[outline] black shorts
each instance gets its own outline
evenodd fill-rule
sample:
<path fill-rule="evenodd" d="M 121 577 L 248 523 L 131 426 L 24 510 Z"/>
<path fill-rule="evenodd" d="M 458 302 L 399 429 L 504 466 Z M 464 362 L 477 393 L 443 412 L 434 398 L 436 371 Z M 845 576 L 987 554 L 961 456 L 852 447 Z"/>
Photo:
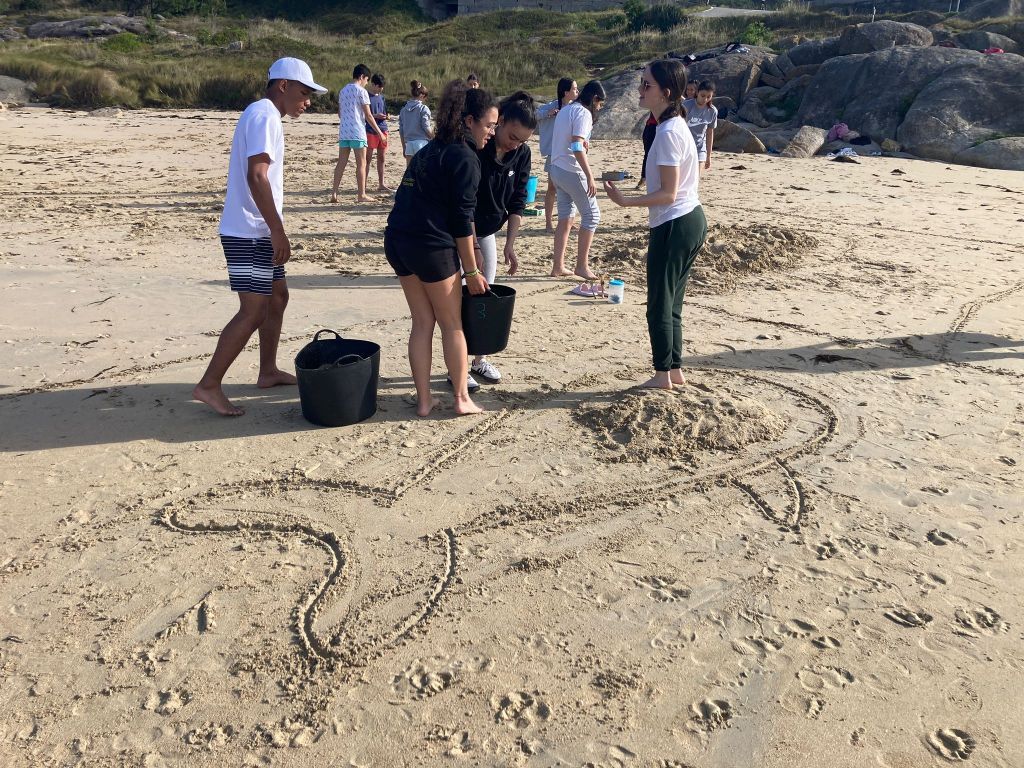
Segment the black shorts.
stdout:
<path fill-rule="evenodd" d="M 461 272 L 461 264 L 456 248 L 428 249 L 414 240 L 385 230 L 384 241 L 386 259 L 399 277 L 416 276 L 423 282 L 428 283 L 438 282 L 449 278 Z"/>

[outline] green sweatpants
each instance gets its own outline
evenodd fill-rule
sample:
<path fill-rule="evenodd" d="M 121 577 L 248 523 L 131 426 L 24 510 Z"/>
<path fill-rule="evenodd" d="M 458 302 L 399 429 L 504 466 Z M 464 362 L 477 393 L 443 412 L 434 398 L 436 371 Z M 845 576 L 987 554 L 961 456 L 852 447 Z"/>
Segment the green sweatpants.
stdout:
<path fill-rule="evenodd" d="M 653 366 L 656 371 L 667 371 L 681 367 L 683 348 L 681 314 L 687 280 L 696 256 L 706 238 L 707 224 L 702 207 L 698 206 L 688 214 L 661 224 L 651 230 L 647 257 L 647 274 L 648 292 L 647 319 L 653 358 Z"/>

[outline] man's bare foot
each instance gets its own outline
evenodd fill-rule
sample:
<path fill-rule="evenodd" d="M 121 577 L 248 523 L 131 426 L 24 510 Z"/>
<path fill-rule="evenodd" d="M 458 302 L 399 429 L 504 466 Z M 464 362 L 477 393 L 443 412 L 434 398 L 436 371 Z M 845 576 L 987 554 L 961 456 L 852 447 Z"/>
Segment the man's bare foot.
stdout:
<path fill-rule="evenodd" d="M 428 416 L 434 409 L 440 405 L 440 401 L 436 397 L 431 397 L 427 403 L 423 404 L 417 402 L 417 409 L 416 407 L 417 416 L 422 418 Z"/>
<path fill-rule="evenodd" d="M 660 389 L 667 390 L 672 390 L 673 386 L 672 382 L 669 377 L 668 372 L 656 372 L 654 376 L 645 382 L 639 385 L 642 388 Z"/>
<path fill-rule="evenodd" d="M 598 279 L 598 276 L 589 270 L 585 272 L 577 271 L 573 273 L 574 275 L 582 278 L 586 280 L 593 281 Z"/>
<path fill-rule="evenodd" d="M 337 204 L 338 202 L 337 194 L 333 192 L 330 198 L 330 203 L 333 204 Z"/>
<path fill-rule="evenodd" d="M 378 192 L 383 193 L 389 194 L 394 193 L 395 190 L 385 185 L 380 185 L 378 188 Z"/>
<path fill-rule="evenodd" d="M 192 398 L 208 405 L 221 415 L 234 417 L 244 415 L 244 409 L 234 406 L 226 396 L 220 386 L 212 388 L 208 388 L 197 385 L 192 392 Z"/>
<path fill-rule="evenodd" d="M 550 273 L 549 277 L 571 277 L 574 273 L 565 269 L 559 270 L 554 270 Z"/>
<path fill-rule="evenodd" d="M 549 222 L 550 223 L 546 223 L 545 233 L 548 234 L 554 234 L 556 230 L 554 226 Z"/>
<path fill-rule="evenodd" d="M 468 394 L 464 397 L 457 395 L 455 396 L 454 409 L 457 415 L 469 415 L 482 413 L 485 409 L 475 404 Z"/>
<path fill-rule="evenodd" d="M 357 199 L 357 203 L 368 203 L 373 201 L 373 199 L 368 196 L 364 195 L 365 196 L 358 196 Z"/>
<path fill-rule="evenodd" d="M 673 385 L 685 385 L 687 382 L 685 378 L 680 369 L 673 369 L 669 372 L 670 374 L 670 380 Z"/>
<path fill-rule="evenodd" d="M 269 388 L 284 385 L 295 385 L 297 382 L 296 377 L 292 374 L 277 369 L 267 373 L 262 373 L 258 376 L 257 385 L 258 388 Z"/>

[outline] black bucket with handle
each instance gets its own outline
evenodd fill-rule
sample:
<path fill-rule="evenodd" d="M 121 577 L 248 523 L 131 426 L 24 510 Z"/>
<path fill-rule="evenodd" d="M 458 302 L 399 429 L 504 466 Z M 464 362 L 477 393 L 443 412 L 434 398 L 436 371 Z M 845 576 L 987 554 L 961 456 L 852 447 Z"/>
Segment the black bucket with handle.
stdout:
<path fill-rule="evenodd" d="M 324 329 L 317 332 L 312 341 L 300 350 L 294 359 L 302 413 L 308 421 L 318 425 L 332 427 L 351 425 L 369 418 L 377 411 L 377 393 L 379 376 L 380 346 L 370 341 L 342 338 L 336 331 Z M 333 334 L 333 338 L 320 338 L 325 334 Z"/>
<path fill-rule="evenodd" d="M 487 355 L 502 351 L 507 347 L 513 315 L 516 291 L 509 286 L 493 283 L 485 294 L 471 296 L 467 287 L 463 286 L 462 309 L 462 322 L 469 355 Z"/>

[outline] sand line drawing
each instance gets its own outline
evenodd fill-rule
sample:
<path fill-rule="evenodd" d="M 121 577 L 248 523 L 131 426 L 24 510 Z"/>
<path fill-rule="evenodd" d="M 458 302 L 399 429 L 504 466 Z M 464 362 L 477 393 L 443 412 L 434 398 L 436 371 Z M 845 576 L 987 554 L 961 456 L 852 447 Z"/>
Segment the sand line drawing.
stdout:
<path fill-rule="evenodd" d="M 347 535 L 283 511 L 217 520 L 205 515 L 233 497 L 253 495 L 270 502 L 294 490 L 361 498 L 381 507 L 394 504 L 406 493 L 461 458 L 464 448 L 488 434 L 517 428 L 522 419 L 535 415 L 538 408 L 507 409 L 477 424 L 420 460 L 412 472 L 415 480 L 385 488 L 338 478 L 314 479 L 295 469 L 279 476 L 221 485 L 183 499 L 167 501 L 152 515 L 153 523 L 184 536 L 220 535 L 259 538 L 295 537 L 317 548 L 326 556 L 323 574 L 301 589 L 289 622 L 297 639 L 298 666 L 290 666 L 289 677 L 307 681 L 311 688 L 295 700 L 297 716 L 310 722 L 332 704 L 334 687 L 373 660 L 384 657 L 409 638 L 429 630 L 432 619 L 447 612 L 444 605 L 456 596 L 455 585 L 472 578 L 458 558 L 462 539 L 497 529 L 517 531 L 541 524 L 548 532 L 556 519 L 570 528 L 627 517 L 636 511 L 711 485 L 730 485 L 772 472 L 782 477 L 790 498 L 784 511 L 777 511 L 765 500 L 765 519 L 795 529 L 805 521 L 807 495 L 791 462 L 802 457 L 813 460 L 833 439 L 841 427 L 838 413 L 821 394 L 762 375 L 719 369 L 702 369 L 703 375 L 759 384 L 783 392 L 816 415 L 809 433 L 793 444 L 737 464 L 711 467 L 691 475 L 679 473 L 656 485 L 631 482 L 596 499 L 556 498 L 540 493 L 482 512 L 459 525 L 446 527 L 419 537 L 428 560 L 420 565 L 414 581 L 396 590 L 371 592 L 328 628 L 319 627 L 324 611 L 351 588 L 353 553 Z M 386 629 L 373 631 L 362 614 L 367 607 L 412 594 L 414 606 L 389 620 Z M 171 626 L 184 627 L 195 621 L 213 629 L 212 597 L 209 593 L 183 613 Z M 499 579 L 522 578 L 523 569 L 504 568 L 497 575 Z M 585 376 L 572 383 L 581 388 L 601 382 L 599 377 Z M 606 396 L 606 392 L 578 393 L 582 398 Z M 566 390 L 552 390 L 547 398 L 565 397 Z M 127 505 L 127 510 L 141 510 L 146 501 Z M 558 561 L 556 553 L 542 560 Z"/>
<path fill-rule="evenodd" d="M 998 292 L 981 296 L 966 303 L 959 308 L 957 315 L 946 334 L 942 343 L 937 357 L 944 361 L 948 361 L 950 345 L 957 335 L 961 333 L 979 309 L 985 306 L 1008 298 L 1024 289 L 1024 279 Z"/>

